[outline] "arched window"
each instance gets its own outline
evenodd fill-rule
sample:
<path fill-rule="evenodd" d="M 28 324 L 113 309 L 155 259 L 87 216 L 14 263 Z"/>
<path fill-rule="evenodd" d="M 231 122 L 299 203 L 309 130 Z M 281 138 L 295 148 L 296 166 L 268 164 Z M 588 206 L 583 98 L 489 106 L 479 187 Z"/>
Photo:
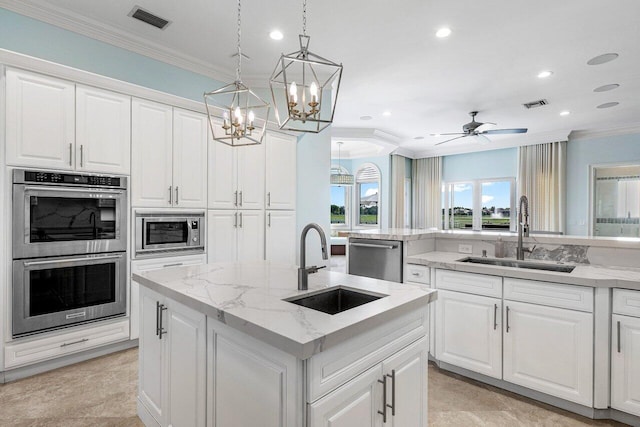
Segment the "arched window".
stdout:
<path fill-rule="evenodd" d="M 359 168 L 355 175 L 355 187 L 357 215 L 356 216 L 356 225 L 368 227 L 378 227 L 380 224 L 380 172 L 377 166 L 370 163 L 366 163 Z"/>
<path fill-rule="evenodd" d="M 350 210 L 351 204 L 351 185 L 337 185 L 331 184 L 331 229 L 335 228 L 339 229 L 350 228 L 351 220 Z M 331 169 L 331 173 L 349 174 L 349 171 L 345 168 L 339 165 L 332 165 Z"/>

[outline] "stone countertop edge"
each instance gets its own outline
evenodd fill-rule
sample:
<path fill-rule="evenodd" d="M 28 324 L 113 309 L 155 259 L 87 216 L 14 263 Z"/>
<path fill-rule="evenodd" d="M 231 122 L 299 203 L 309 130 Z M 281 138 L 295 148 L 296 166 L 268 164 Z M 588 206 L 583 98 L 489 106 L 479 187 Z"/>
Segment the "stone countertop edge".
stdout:
<path fill-rule="evenodd" d="M 389 321 L 411 311 L 426 307 L 431 302 L 437 300 L 437 291 L 425 287 L 414 285 L 414 287 L 419 288 L 425 291 L 423 295 L 416 296 L 408 301 L 392 306 L 385 310 L 349 323 L 344 327 L 303 340 L 299 340 L 282 334 L 269 328 L 203 301 L 151 279 L 144 274 L 133 273 L 133 280 L 146 287 L 183 305 L 202 313 L 254 338 L 259 340 L 303 360 L 337 345 L 357 335 Z M 299 291 L 292 287 L 291 294 L 315 293 L 318 289 L 309 289 L 309 291 Z M 316 313 L 316 318 L 319 312 L 305 307 L 297 307 L 296 310 L 302 310 Z M 358 284 L 344 282 L 343 286 L 358 289 Z M 177 267 L 170 270 L 187 269 L 192 267 Z M 376 280 L 362 277 L 358 279 Z M 368 293 L 372 289 L 363 288 Z M 332 287 L 340 285 L 335 283 Z M 387 292 L 381 289 L 381 293 Z M 325 316 L 331 315 L 320 313 Z"/>
<path fill-rule="evenodd" d="M 567 273 L 521 268 L 508 267 L 468 263 L 458 261 L 470 255 L 450 252 L 428 252 L 407 257 L 407 263 L 457 271 L 501 276 L 520 279 L 535 280 L 593 287 L 622 288 L 640 290 L 640 269 L 628 268 L 610 268 L 602 266 L 584 265 L 577 265 L 571 273 Z M 557 264 L 550 262 L 544 262 L 532 261 L 543 264 Z M 501 260 L 514 260 L 511 258 L 504 258 Z"/>

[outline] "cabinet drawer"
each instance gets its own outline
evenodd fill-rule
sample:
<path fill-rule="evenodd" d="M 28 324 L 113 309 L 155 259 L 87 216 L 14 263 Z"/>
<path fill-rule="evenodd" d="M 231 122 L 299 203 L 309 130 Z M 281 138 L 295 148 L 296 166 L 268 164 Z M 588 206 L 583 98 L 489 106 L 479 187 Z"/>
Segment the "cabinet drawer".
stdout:
<path fill-rule="evenodd" d="M 613 313 L 618 314 L 640 317 L 640 291 L 629 290 L 625 289 L 613 289 Z"/>
<path fill-rule="evenodd" d="M 90 349 L 129 338 L 129 320 L 125 319 L 116 322 L 52 336 L 20 343 L 5 345 L 5 368 L 11 368 L 34 363 Z"/>
<path fill-rule="evenodd" d="M 405 264 L 404 281 L 407 282 L 414 282 L 429 285 L 430 283 L 430 271 L 429 267 L 423 265 L 409 264 Z"/>
<path fill-rule="evenodd" d="M 436 288 L 450 290 L 494 297 L 498 298 L 502 297 L 502 277 L 471 273 L 443 270 L 436 270 Z"/>
<path fill-rule="evenodd" d="M 131 264 L 132 273 L 136 273 L 160 269 L 163 268 L 185 266 L 206 264 L 206 255 L 200 255 L 175 256 L 163 258 L 157 258 L 145 260 L 133 260 Z"/>
<path fill-rule="evenodd" d="M 527 280 L 508 278 L 504 278 L 504 299 L 509 300 L 525 302 L 588 312 L 593 312 L 594 300 L 594 290 L 590 287 Z"/>

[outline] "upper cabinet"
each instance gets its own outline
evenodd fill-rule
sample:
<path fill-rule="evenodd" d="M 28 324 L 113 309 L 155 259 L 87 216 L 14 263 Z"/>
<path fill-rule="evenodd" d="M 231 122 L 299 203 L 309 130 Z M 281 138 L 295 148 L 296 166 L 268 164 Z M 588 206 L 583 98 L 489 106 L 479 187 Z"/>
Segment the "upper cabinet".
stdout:
<path fill-rule="evenodd" d="M 79 85 L 67 81 L 20 70 L 6 69 L 6 112 L 7 164 L 19 166 L 118 174 L 130 174 L 130 118 L 131 98 L 117 93 Z"/>
<path fill-rule="evenodd" d="M 205 115 L 145 100 L 134 99 L 132 103 L 132 205 L 139 207 L 171 207 L 206 208 L 206 191 L 207 127 Z"/>
<path fill-rule="evenodd" d="M 276 133 L 267 133 L 266 138 L 266 209 L 283 210 L 296 210 L 296 185 L 297 181 L 296 170 L 297 157 L 296 150 L 297 141 L 295 137 Z"/>

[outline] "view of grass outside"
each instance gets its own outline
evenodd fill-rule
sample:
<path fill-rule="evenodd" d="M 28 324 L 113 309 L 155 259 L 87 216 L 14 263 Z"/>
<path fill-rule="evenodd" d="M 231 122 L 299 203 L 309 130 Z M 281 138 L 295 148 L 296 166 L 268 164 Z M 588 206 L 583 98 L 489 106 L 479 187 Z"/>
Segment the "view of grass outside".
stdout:
<path fill-rule="evenodd" d="M 481 190 L 482 215 L 481 218 L 482 229 L 509 230 L 511 225 L 511 181 L 487 181 L 480 184 Z M 448 214 L 443 208 L 442 213 L 443 226 L 448 219 L 450 229 L 473 229 L 473 187 L 471 183 L 459 183 L 447 186 L 450 203 L 453 207 L 449 209 Z"/>
<path fill-rule="evenodd" d="M 342 186 L 331 186 L 331 224 L 346 224 L 346 208 L 347 188 Z"/>
<path fill-rule="evenodd" d="M 362 225 L 374 225 L 378 224 L 378 182 L 363 182 L 358 184 L 359 198 L 359 214 L 358 223 Z"/>

